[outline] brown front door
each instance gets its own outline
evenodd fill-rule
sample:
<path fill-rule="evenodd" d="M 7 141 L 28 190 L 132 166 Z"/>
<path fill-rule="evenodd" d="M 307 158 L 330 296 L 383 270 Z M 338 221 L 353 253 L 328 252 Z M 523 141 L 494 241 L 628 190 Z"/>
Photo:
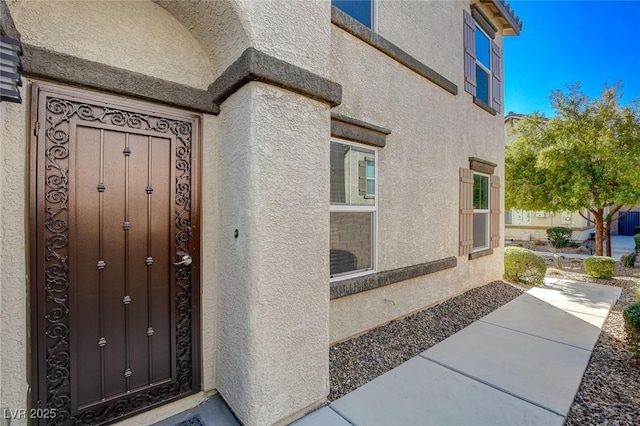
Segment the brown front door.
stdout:
<path fill-rule="evenodd" d="M 32 270 L 34 339 L 32 347 L 34 366 L 34 405 L 55 424 L 102 424 L 200 390 L 199 341 L 199 306 L 198 175 L 199 119 L 196 115 L 114 97 L 36 83 L 33 90 L 34 142 L 32 146 Z"/>

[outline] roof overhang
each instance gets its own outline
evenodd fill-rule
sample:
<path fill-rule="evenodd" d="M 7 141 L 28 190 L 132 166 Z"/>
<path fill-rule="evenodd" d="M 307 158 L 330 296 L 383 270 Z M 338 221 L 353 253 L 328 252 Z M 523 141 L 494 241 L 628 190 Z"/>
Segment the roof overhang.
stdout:
<path fill-rule="evenodd" d="M 506 0 L 480 0 L 487 8 L 493 12 L 495 16 L 494 18 L 503 25 L 503 35 L 519 35 L 522 29 L 522 23 L 515 13 L 508 4 Z"/>

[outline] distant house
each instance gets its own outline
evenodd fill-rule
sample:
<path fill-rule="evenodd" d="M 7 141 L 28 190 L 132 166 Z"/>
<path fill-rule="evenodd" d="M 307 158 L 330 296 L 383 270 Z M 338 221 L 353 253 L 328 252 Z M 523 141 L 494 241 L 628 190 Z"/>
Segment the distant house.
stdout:
<path fill-rule="evenodd" d="M 55 409 L 55 424 L 149 424 L 196 405 L 213 393 L 219 393 L 244 425 L 287 424 L 327 401 L 329 390 L 329 345 L 503 277 L 503 36 L 519 34 L 521 23 L 504 0 L 414 1 L 256 1 L 0 1 L 2 35 L 23 47 L 20 101 L 0 103 L 2 142 L 0 149 L 0 287 L 1 295 L 0 398 L 3 407 Z"/>
<path fill-rule="evenodd" d="M 505 210 L 505 240 L 547 240 L 546 229 L 560 226 L 569 228 L 573 230 L 572 239 L 575 241 L 583 241 L 591 237 L 595 230 L 595 225 L 587 220 L 577 212 L 569 212 L 567 211 L 555 212 L 532 211 L 515 209 Z M 504 117 L 505 129 L 505 144 L 508 145 L 512 142 L 517 139 L 518 135 L 515 129 L 516 125 L 523 117 L 523 115 L 510 112 Z M 590 212 L 586 210 L 582 214 L 589 219 Z"/>

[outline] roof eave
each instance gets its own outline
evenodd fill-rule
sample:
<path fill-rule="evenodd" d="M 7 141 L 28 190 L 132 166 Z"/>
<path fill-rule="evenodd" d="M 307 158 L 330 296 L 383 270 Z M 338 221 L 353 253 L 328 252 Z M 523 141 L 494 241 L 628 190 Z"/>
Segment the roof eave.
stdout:
<path fill-rule="evenodd" d="M 497 20 L 503 25 L 503 35 L 519 35 L 522 29 L 523 24 L 505 0 L 479 0 L 483 3 L 489 5 L 492 10 L 496 15 Z"/>

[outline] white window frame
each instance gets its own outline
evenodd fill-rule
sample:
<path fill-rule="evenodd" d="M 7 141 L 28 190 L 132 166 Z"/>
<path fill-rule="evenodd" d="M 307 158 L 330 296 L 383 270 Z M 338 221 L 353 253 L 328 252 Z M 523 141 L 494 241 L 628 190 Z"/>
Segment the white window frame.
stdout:
<path fill-rule="evenodd" d="M 378 31 L 378 15 L 379 11 L 378 7 L 379 3 L 378 0 L 371 0 L 372 2 L 372 18 L 371 16 L 372 22 L 372 26 L 371 30 L 377 33 Z"/>
<path fill-rule="evenodd" d="M 492 92 L 493 76 L 491 68 L 491 64 L 493 52 L 491 51 L 492 47 L 492 39 L 481 27 L 478 22 L 474 20 L 475 26 L 476 31 L 474 36 L 475 38 L 475 44 L 477 47 L 477 35 L 479 30 L 486 38 L 489 42 L 489 67 L 485 66 L 478 58 L 477 52 L 474 52 L 476 65 L 480 66 L 487 74 L 487 103 L 478 96 L 478 76 L 476 72 L 476 93 L 475 97 L 480 101 L 484 103 L 489 106 L 493 105 L 492 104 Z"/>
<path fill-rule="evenodd" d="M 373 274 L 377 272 L 377 235 L 378 231 L 377 227 L 378 221 L 378 175 L 379 171 L 378 162 L 378 149 L 375 147 L 346 140 L 337 138 L 330 138 L 330 142 L 333 142 L 358 148 L 373 151 L 374 171 L 376 185 L 375 183 L 374 205 L 360 205 L 362 206 L 339 204 L 333 205 L 329 199 L 330 207 L 329 212 L 342 212 L 363 213 L 372 212 L 371 237 L 371 268 L 367 270 L 362 270 L 337 274 L 330 278 L 330 282 L 334 282 Z"/>
<path fill-rule="evenodd" d="M 491 232 L 490 228 L 491 220 L 490 222 L 491 214 L 491 176 L 487 174 L 473 171 L 474 181 L 476 175 L 483 176 L 487 178 L 487 209 L 476 209 L 474 206 L 473 210 L 474 220 L 476 213 L 482 213 L 486 214 L 486 227 L 485 225 L 486 232 L 485 245 L 477 247 L 472 247 L 472 252 L 477 252 L 487 250 L 490 248 L 490 244 Z M 475 196 L 475 191 L 472 195 Z"/>

